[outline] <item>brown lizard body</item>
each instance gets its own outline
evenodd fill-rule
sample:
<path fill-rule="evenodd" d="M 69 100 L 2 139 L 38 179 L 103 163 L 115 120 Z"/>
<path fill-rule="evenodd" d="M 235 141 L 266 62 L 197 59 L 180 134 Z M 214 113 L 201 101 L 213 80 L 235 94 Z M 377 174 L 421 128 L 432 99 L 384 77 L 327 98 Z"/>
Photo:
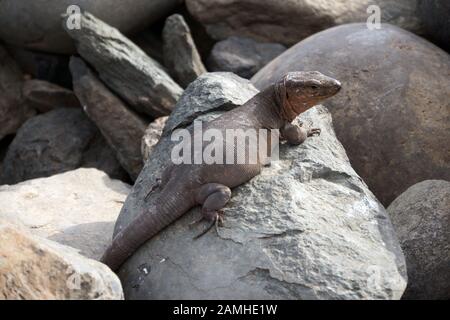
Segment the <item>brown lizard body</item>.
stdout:
<path fill-rule="evenodd" d="M 114 270 L 118 269 L 124 261 L 144 243 L 196 205 L 201 205 L 204 218 L 215 223 L 221 219 L 220 211 L 227 203 L 231 196 L 231 189 L 248 181 L 260 173 L 265 160 L 258 156 L 257 162 L 246 161 L 242 164 L 205 164 L 170 164 L 163 173 L 158 187 L 160 191 L 154 205 L 141 214 L 115 236 L 111 245 L 102 257 L 102 261 Z M 229 145 L 234 146 L 234 154 L 239 146 L 235 141 L 227 143 L 225 130 L 230 129 L 254 130 L 267 129 L 280 129 L 281 136 L 289 143 L 296 145 L 305 141 L 307 137 L 320 132 L 320 129 L 308 129 L 290 124 L 297 116 L 325 99 L 334 95 L 340 90 L 340 83 L 336 80 L 325 76 L 318 72 L 290 72 L 278 82 L 259 93 L 242 106 L 223 114 L 214 120 L 205 124 L 203 130 L 213 129 L 221 131 L 223 138 L 224 151 Z M 260 139 L 258 134 L 258 141 L 241 141 L 241 143 L 258 144 Z M 269 145 L 266 149 L 270 150 L 270 141 L 261 141 Z M 203 150 L 208 143 L 203 143 Z"/>

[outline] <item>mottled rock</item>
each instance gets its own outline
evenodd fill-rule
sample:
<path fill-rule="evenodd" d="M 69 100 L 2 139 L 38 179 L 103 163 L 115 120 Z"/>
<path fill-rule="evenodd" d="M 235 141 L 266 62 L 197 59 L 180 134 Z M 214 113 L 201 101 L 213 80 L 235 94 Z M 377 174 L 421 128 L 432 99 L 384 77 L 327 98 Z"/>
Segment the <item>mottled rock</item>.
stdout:
<path fill-rule="evenodd" d="M 170 73 L 174 78 L 182 87 L 186 87 L 199 76 L 207 71 L 203 64 L 192 37 L 190 29 L 182 15 L 178 14 L 174 14 L 167 18 L 165 24 L 163 31 L 164 51 L 164 62 Z"/>
<path fill-rule="evenodd" d="M 208 59 L 208 68 L 212 71 L 226 71 L 235 73 L 244 78 L 250 78 L 264 66 L 287 49 L 286 47 L 280 44 L 274 43 L 261 43 L 249 38 L 239 37 L 231 37 L 225 40 L 217 42 L 214 46 Z"/>
<path fill-rule="evenodd" d="M 67 107 L 78 108 L 80 107 L 80 103 L 75 95 L 72 91 L 55 84 L 42 80 L 33 79 L 25 81 L 23 88 L 23 95 L 25 102 L 29 107 L 37 110 L 42 113 L 44 113 L 57 108 Z"/>
<path fill-rule="evenodd" d="M 160 64 L 148 56 L 137 46 L 115 29 L 87 12 L 81 16 L 81 29 L 66 30 L 75 41 L 79 54 L 96 69 L 104 83 L 122 98 L 137 111 L 156 117 L 168 115 L 184 90 L 177 84 L 172 79 L 165 71 Z"/>
<path fill-rule="evenodd" d="M 23 102 L 22 94 L 23 80 L 23 76 L 19 68 L 13 59 L 9 55 L 4 48 L 0 45 L 0 140 L 6 135 L 15 133 L 20 126 L 29 118 L 34 115 L 34 111 L 26 106 Z"/>
<path fill-rule="evenodd" d="M 49 177 L 30 180 L 14 185 L 8 185 L 0 186 L 0 219 L 25 227 L 34 234 L 77 249 L 82 255 L 94 259 L 99 259 L 109 243 L 112 236 L 114 224 L 125 199 L 130 190 L 130 186 L 118 180 L 111 179 L 103 172 L 96 169 L 82 168 Z"/>
<path fill-rule="evenodd" d="M 232 0 L 186 0 L 187 7 L 190 13 L 205 26 L 208 32 L 214 39 L 221 40 L 233 36 L 247 36 L 261 41 L 281 43 L 287 45 L 292 45 L 313 34 L 323 30 L 337 25 L 354 22 L 366 22 L 371 13 L 366 13 L 370 5 L 379 5 L 382 22 L 394 24 L 411 31 L 418 33 L 422 33 L 422 27 L 416 11 L 418 0 L 340 0 L 336 1 L 322 0 Z"/>
<path fill-rule="evenodd" d="M 75 49 L 71 40 L 64 31 L 61 22 L 61 15 L 68 13 L 68 6 L 77 5 L 81 10 L 90 12 L 114 27 L 125 33 L 134 32 L 141 29 L 163 17 L 183 1 L 181 0 L 59 0 L 35 0 L 31 1 L 23 0 L 1 0 L 0 5 L 0 37 L 7 42 L 28 48 L 57 53 L 74 53 Z"/>
<path fill-rule="evenodd" d="M 342 89 L 339 94 L 327 101 L 327 105 L 332 113 L 336 132 L 339 139 L 343 144 L 354 168 L 365 181 L 380 201 L 386 206 L 409 186 L 426 179 L 450 179 L 450 154 L 447 150 L 450 139 L 450 55 L 423 39 L 396 27 L 384 24 L 380 30 L 368 30 L 365 24 L 351 24 L 333 28 L 314 35 L 291 48 L 270 63 L 251 79 L 257 88 L 262 89 L 288 71 L 305 70 L 317 70 L 342 82 Z"/>
<path fill-rule="evenodd" d="M 41 177 L 45 177 L 82 167 L 95 167 L 114 177 L 121 172 L 120 166 L 111 150 L 101 136 L 99 131 L 85 115 L 81 109 L 69 108 L 60 108 L 29 119 L 20 129 L 9 147 L 3 163 L 0 179 L 0 184 L 14 184 L 26 180 Z"/>
<path fill-rule="evenodd" d="M 162 134 L 163 130 L 168 118 L 166 115 L 165 117 L 161 117 L 156 119 L 151 123 L 150 123 L 145 131 L 143 138 L 142 136 L 141 149 L 142 157 L 144 162 L 147 161 L 153 151 L 154 147 L 158 142 Z"/>
<path fill-rule="evenodd" d="M 211 232 L 196 241 L 192 239 L 206 226 L 201 224 L 191 228 L 188 224 L 201 216 L 199 208 L 193 209 L 142 246 L 122 267 L 119 272 L 127 299 L 389 299 L 399 299 L 406 285 L 404 259 L 385 210 L 350 166 L 344 150 L 334 135 L 330 115 L 324 107 L 316 107 L 302 117 L 303 121 L 322 128 L 322 135 L 308 140 L 304 145 L 296 147 L 282 146 L 280 152 L 281 161 L 263 169 L 262 173 L 247 183 L 233 190 L 233 199 L 226 205 L 224 226 L 219 228 L 218 233 Z M 182 122 L 180 108 L 190 108 L 191 104 L 180 104 L 188 99 L 196 101 L 196 95 L 207 96 L 209 92 L 208 86 L 199 85 L 204 81 L 218 78 L 208 74 L 191 83 L 169 119 L 163 134 L 126 201 L 115 228 L 115 232 L 119 231 L 146 207 L 151 206 L 158 190 L 146 202 L 142 201 L 158 174 L 168 163 L 172 146 L 168 130 L 172 117 L 178 113 L 177 123 Z M 213 108 L 204 102 L 193 117 L 184 118 L 186 127 L 195 119 L 208 120 L 226 111 L 222 108 Z M 254 88 L 246 91 L 242 85 L 236 87 L 237 92 L 249 96 L 255 94 Z M 217 101 L 210 99 L 213 106 Z"/>
<path fill-rule="evenodd" d="M 114 300 L 123 299 L 123 293 L 119 279 L 108 267 L 94 260 L 88 259 L 78 254 L 73 249 L 33 235 L 10 224 L 0 223 L 0 300 Z"/>
<path fill-rule="evenodd" d="M 450 2 L 447 0 L 419 0 L 418 7 L 419 15 L 422 20 L 427 37 L 440 46 L 450 52 Z"/>
<path fill-rule="evenodd" d="M 143 164 L 141 153 L 141 140 L 144 134 L 146 127 L 145 122 L 135 113 L 126 106 L 121 100 L 108 90 L 105 86 L 92 72 L 80 58 L 72 58 L 70 65 L 73 78 L 74 91 L 83 105 L 83 109 L 90 119 L 95 123 L 102 133 L 109 145 L 116 153 L 117 158 L 121 164 L 127 171 L 132 179 L 135 180 L 141 171 Z"/>
<path fill-rule="evenodd" d="M 390 204 L 387 210 L 391 218 L 405 256 L 408 274 L 408 285 L 402 298 L 407 299 L 450 299 L 450 182 L 442 180 L 426 180 L 410 187 Z"/>

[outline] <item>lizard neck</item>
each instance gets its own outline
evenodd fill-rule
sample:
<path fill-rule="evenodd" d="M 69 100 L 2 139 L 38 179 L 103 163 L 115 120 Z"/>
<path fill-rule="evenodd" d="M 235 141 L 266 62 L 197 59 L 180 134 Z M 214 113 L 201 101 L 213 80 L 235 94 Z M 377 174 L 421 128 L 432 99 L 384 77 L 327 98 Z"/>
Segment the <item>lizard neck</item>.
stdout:
<path fill-rule="evenodd" d="M 256 115 L 263 127 L 270 129 L 279 129 L 285 125 L 286 121 L 281 111 L 280 104 L 281 102 L 278 96 L 274 86 L 270 86 L 258 94 L 259 102 L 257 108 L 255 108 Z"/>

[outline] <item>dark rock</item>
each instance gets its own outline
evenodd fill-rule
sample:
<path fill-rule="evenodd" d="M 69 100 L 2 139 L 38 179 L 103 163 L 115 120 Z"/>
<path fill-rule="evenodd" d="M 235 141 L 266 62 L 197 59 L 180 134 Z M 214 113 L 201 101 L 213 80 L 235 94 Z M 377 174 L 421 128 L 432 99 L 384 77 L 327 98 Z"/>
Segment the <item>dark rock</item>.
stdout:
<path fill-rule="evenodd" d="M 23 82 L 23 76 L 19 68 L 13 59 L 8 54 L 4 48 L 0 45 L 0 140 L 7 135 L 15 133 L 20 126 L 29 118 L 33 116 L 36 113 L 23 102 L 22 92 Z"/>
<path fill-rule="evenodd" d="M 135 180 L 141 171 L 143 164 L 141 153 L 141 140 L 144 134 L 146 126 L 145 122 L 136 114 L 132 111 L 128 109 L 126 105 L 106 88 L 97 77 L 93 74 L 82 60 L 78 58 L 72 58 L 70 65 L 73 77 L 74 90 L 79 99 L 82 103 L 83 109 L 90 119 L 95 123 L 102 133 L 111 148 L 115 151 L 117 158 L 121 164 L 127 171 L 132 179 Z"/>
<path fill-rule="evenodd" d="M 287 45 L 292 45 L 305 38 L 318 32 L 337 25 L 354 22 L 366 22 L 370 14 L 366 11 L 370 5 L 377 5 L 380 9 L 382 22 L 396 25 L 413 32 L 420 33 L 424 32 L 416 11 L 418 0 L 352 0 L 340 1 L 318 0 L 311 1 L 307 0 L 237 0 L 233 1 L 225 0 L 186 0 L 186 4 L 190 13 L 205 26 L 209 34 L 217 40 L 222 40 L 232 36 L 246 36 L 260 41 L 281 43 Z"/>
<path fill-rule="evenodd" d="M 297 147 L 282 146 L 279 161 L 264 169 L 261 175 L 233 190 L 233 198 L 225 209 L 225 224 L 217 233 L 211 232 L 196 241 L 192 239 L 205 226 L 201 224 L 195 228 L 189 227 L 189 223 L 199 218 L 200 210 L 196 207 L 145 244 L 124 264 L 119 273 L 127 299 L 366 299 L 399 299 L 406 285 L 404 274 L 404 259 L 385 211 L 351 167 L 342 146 L 334 135 L 330 115 L 324 107 L 315 107 L 301 118 L 307 123 L 311 121 L 322 129 L 322 135 L 308 140 L 304 145 Z M 170 159 L 171 148 L 174 144 L 170 141 L 171 123 L 183 123 L 187 127 L 195 118 L 206 122 L 226 111 L 219 104 L 224 100 L 225 91 L 231 93 L 227 100 L 234 100 L 240 96 L 244 101 L 256 91 L 244 80 L 230 73 L 202 75 L 188 87 L 167 123 L 162 138 L 157 144 L 126 201 L 115 228 L 116 233 L 154 201 L 154 195 L 144 202 L 144 197 Z M 199 104 L 195 114 L 191 114 L 191 101 L 205 101 Z M 142 265 L 147 266 L 147 272 L 142 271 Z"/>
<path fill-rule="evenodd" d="M 57 0 L 35 0 L 31 1 L 23 0 L 1 0 L 0 5 L 0 37 L 7 42 L 23 47 L 49 52 L 70 54 L 76 52 L 71 40 L 64 31 L 61 25 L 61 15 L 66 14 L 69 6 L 74 5 L 79 6 L 81 10 L 90 12 L 114 27 L 125 33 L 135 32 L 144 28 L 162 17 L 180 4 L 183 0 Z"/>
<path fill-rule="evenodd" d="M 10 145 L 4 160 L 0 180 L 0 184 L 14 184 L 26 180 L 41 177 L 45 177 L 82 167 L 94 167 L 114 177 L 120 171 L 120 167 L 112 152 L 109 147 L 103 139 L 97 129 L 85 115 L 81 109 L 69 108 L 60 108 L 29 119 L 20 129 Z"/>
<path fill-rule="evenodd" d="M 163 42 L 161 37 L 152 29 L 148 29 L 133 36 L 129 39 L 134 43 L 147 54 L 147 55 L 155 60 L 162 65 L 164 64 Z"/>
<path fill-rule="evenodd" d="M 422 20 L 427 37 L 440 46 L 450 52 L 450 1 L 446 0 L 419 0 L 418 9 L 419 15 Z"/>
<path fill-rule="evenodd" d="M 212 71 L 226 71 L 235 73 L 244 78 L 250 78 L 264 66 L 287 49 L 282 44 L 272 43 L 260 43 L 249 38 L 237 37 L 231 37 L 227 39 L 216 43 L 208 60 L 208 68 Z"/>
<path fill-rule="evenodd" d="M 30 108 L 33 108 L 43 113 L 47 112 L 56 108 L 66 107 L 79 108 L 80 104 L 73 91 L 64 88 L 52 83 L 42 80 L 26 80 L 23 87 L 23 94 L 25 101 Z"/>
<path fill-rule="evenodd" d="M 305 70 L 316 70 L 340 80 L 343 88 L 339 94 L 326 102 L 333 116 L 335 129 L 338 137 L 345 147 L 354 169 L 359 173 L 382 203 L 386 206 L 409 186 L 426 179 L 450 179 L 450 154 L 447 149 L 450 138 L 450 55 L 423 39 L 399 28 L 384 23 L 381 30 L 368 30 L 365 24 L 351 24 L 333 28 L 317 34 L 301 42 L 288 50 L 266 66 L 252 78 L 252 82 L 260 89 L 270 84 L 288 71 Z"/>
<path fill-rule="evenodd" d="M 414 185 L 409 188 L 391 203 L 387 210 L 391 218 L 405 256 L 408 274 L 408 285 L 402 298 L 407 299 L 450 299 L 450 182 L 442 180 L 427 180 Z"/>
<path fill-rule="evenodd" d="M 81 16 L 81 30 L 67 30 L 70 36 L 75 39 L 76 44 L 79 54 L 96 69 L 104 83 L 122 98 L 137 111 L 156 117 L 169 114 L 182 93 L 183 89 L 177 84 L 170 77 L 158 63 L 148 56 L 138 47 L 125 37 L 116 29 L 106 24 L 87 12 Z"/>
<path fill-rule="evenodd" d="M 186 87 L 200 75 L 206 72 L 206 69 L 203 64 L 194 42 L 189 28 L 181 14 L 174 14 L 167 18 L 163 31 L 164 51 L 164 57 L 165 65 L 171 74 L 182 87 Z"/>

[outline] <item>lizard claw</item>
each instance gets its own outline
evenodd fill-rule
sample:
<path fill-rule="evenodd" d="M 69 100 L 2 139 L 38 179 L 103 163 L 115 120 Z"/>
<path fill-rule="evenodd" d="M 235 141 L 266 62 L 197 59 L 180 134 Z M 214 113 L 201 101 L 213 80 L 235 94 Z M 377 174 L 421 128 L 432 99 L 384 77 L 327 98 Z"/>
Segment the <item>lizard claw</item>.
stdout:
<path fill-rule="evenodd" d="M 223 225 L 223 211 L 221 210 L 217 210 L 215 215 L 211 224 L 203 231 L 199 234 L 194 237 L 193 239 L 195 240 L 201 237 L 207 233 L 213 227 L 215 227 L 216 232 L 218 233 L 218 227 Z M 199 222 L 204 219 L 203 218 L 198 221 L 195 222 Z"/>
<path fill-rule="evenodd" d="M 152 193 L 161 185 L 161 180 L 160 178 L 156 178 L 156 182 L 155 183 L 147 193 L 145 197 L 144 196 L 144 200 L 148 200 L 147 199 L 150 195 Z"/>
<path fill-rule="evenodd" d="M 321 129 L 319 128 L 312 128 L 308 130 L 307 136 L 310 137 L 316 134 L 319 135 L 321 134 Z"/>

